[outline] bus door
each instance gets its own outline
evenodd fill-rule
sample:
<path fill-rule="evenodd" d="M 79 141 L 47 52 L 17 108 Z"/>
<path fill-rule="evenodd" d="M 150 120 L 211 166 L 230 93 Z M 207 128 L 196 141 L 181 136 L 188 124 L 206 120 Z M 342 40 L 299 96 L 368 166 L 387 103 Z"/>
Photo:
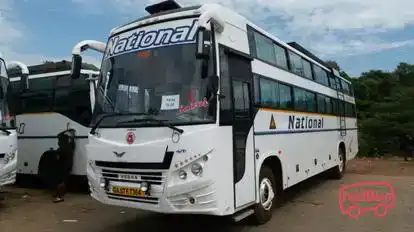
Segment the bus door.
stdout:
<path fill-rule="evenodd" d="M 253 126 L 254 116 L 252 99 L 254 99 L 252 94 L 253 88 L 253 76 L 251 68 L 251 59 L 247 56 L 225 49 L 225 54 L 222 58 L 227 59 L 227 74 L 230 85 L 230 91 L 231 118 L 231 122 L 233 137 L 233 167 L 235 198 L 235 209 L 256 201 L 255 185 L 255 169 L 254 146 L 254 130 Z"/>

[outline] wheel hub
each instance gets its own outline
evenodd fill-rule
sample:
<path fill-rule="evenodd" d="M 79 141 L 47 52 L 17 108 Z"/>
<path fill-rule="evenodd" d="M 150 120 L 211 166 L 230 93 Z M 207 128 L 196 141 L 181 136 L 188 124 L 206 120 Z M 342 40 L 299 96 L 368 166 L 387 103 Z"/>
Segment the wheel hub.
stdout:
<path fill-rule="evenodd" d="M 339 168 L 340 172 L 342 172 L 344 168 L 344 161 L 342 153 L 340 153 L 339 156 L 340 163 Z"/>
<path fill-rule="evenodd" d="M 272 206 L 274 197 L 274 193 L 271 181 L 267 178 L 265 178 L 261 181 L 260 186 L 260 202 L 262 206 L 265 210 L 270 210 Z"/>

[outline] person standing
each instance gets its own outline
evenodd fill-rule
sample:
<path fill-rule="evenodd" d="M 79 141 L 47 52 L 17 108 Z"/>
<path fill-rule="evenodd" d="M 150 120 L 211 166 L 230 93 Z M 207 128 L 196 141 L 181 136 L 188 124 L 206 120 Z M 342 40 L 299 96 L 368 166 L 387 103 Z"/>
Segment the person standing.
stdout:
<path fill-rule="evenodd" d="M 64 201 L 64 196 L 66 193 L 66 186 L 72 170 L 73 162 L 73 158 L 75 146 L 74 137 L 75 137 L 74 130 L 66 130 L 68 131 L 61 132 L 58 136 L 58 145 L 59 147 L 56 152 L 57 163 L 55 171 L 56 171 L 54 193 L 55 198 L 53 202 L 57 203 Z"/>

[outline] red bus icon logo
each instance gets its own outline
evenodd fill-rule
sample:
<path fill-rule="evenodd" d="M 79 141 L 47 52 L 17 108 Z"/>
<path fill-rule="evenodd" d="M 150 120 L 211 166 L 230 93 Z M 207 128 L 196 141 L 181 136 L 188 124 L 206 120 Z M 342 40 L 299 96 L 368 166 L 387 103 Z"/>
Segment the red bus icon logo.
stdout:
<path fill-rule="evenodd" d="M 128 132 L 126 138 L 127 143 L 129 144 L 133 144 L 135 140 L 135 134 L 132 132 Z"/>
<path fill-rule="evenodd" d="M 347 215 L 351 218 L 356 219 L 360 217 L 367 212 L 373 212 L 375 216 L 379 217 L 383 217 L 387 215 L 389 209 L 393 208 L 395 205 L 395 192 L 393 186 L 388 182 L 362 182 L 340 187 L 338 194 L 339 207 L 342 214 Z"/>

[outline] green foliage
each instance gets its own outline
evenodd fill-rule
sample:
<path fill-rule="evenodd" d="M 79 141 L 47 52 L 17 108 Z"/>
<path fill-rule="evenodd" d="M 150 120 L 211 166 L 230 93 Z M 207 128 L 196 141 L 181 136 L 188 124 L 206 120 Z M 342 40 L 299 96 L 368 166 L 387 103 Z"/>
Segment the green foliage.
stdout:
<path fill-rule="evenodd" d="M 368 156 L 385 155 L 383 154 L 398 153 L 401 149 L 402 145 L 411 138 L 414 138 L 414 66 L 406 63 L 400 63 L 394 71 L 390 72 L 386 72 L 379 70 L 373 70 L 364 73 L 358 78 L 349 78 L 353 84 L 357 107 L 359 130 L 359 155 Z"/>

